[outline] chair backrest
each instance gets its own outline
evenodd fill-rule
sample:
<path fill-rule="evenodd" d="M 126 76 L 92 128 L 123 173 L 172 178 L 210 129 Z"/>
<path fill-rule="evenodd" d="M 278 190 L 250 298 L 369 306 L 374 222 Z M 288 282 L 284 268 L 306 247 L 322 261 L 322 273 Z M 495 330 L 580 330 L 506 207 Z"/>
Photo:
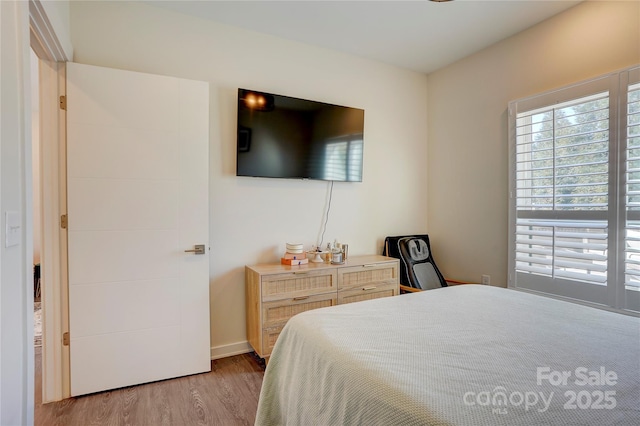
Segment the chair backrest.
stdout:
<path fill-rule="evenodd" d="M 383 255 L 394 257 L 400 259 L 400 283 L 406 286 L 425 290 L 443 287 L 447 286 L 446 281 L 438 269 L 432 255 L 428 235 L 409 235 L 405 236 L 386 237 Z"/>

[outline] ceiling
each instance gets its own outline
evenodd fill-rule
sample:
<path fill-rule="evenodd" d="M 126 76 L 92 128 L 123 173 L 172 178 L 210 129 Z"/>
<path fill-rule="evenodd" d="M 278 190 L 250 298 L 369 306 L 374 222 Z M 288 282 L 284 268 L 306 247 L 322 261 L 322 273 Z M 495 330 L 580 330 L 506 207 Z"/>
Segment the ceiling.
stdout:
<path fill-rule="evenodd" d="M 143 0 L 152 5 L 246 29 L 364 57 L 424 73 L 430 73 L 534 25 L 577 4 L 582 1 L 548 0 L 527 1 L 523 0 L 457 0 L 449 2 L 433 2 L 426 0 L 402 1 L 239 1 Z"/>

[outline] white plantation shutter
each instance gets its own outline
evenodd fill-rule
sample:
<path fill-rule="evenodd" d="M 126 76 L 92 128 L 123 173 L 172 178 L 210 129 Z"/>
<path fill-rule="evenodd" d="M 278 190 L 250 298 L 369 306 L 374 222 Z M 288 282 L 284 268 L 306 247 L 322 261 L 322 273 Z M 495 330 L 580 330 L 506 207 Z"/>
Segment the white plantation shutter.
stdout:
<path fill-rule="evenodd" d="M 509 286 L 591 302 L 619 310 L 640 311 L 640 66 L 572 86 L 509 103 L 510 159 L 510 233 Z"/>
<path fill-rule="evenodd" d="M 571 221 L 519 219 L 517 225 L 516 246 L 516 268 L 517 272 L 535 274 L 572 280 L 601 285 L 606 285 L 607 275 L 607 221 Z"/>
<path fill-rule="evenodd" d="M 516 118 L 517 170 L 517 209 L 540 210 L 607 210 L 609 111 L 608 94 L 607 92 L 547 108 L 519 113 Z"/>
<path fill-rule="evenodd" d="M 516 232 L 516 271 L 601 285 L 607 285 L 607 231 L 609 140 L 609 96 L 607 91 L 547 107 L 518 113 L 516 117 L 516 207 L 517 211 Z M 579 216 L 570 213 L 589 210 L 594 220 L 578 220 Z M 566 212 L 564 220 L 557 217 L 557 212 Z"/>
<path fill-rule="evenodd" d="M 625 236 L 625 285 L 628 290 L 640 290 L 640 84 L 629 85 L 627 99 L 627 171 L 626 223 Z"/>

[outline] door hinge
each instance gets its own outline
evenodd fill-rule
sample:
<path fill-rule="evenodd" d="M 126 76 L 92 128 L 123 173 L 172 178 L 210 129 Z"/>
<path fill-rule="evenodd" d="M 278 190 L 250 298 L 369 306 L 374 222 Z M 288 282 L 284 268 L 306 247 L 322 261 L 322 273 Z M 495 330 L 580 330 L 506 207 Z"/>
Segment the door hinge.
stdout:
<path fill-rule="evenodd" d="M 59 99 L 60 107 L 60 109 L 65 110 L 67 109 L 67 100 L 65 95 L 61 95 Z"/>
<path fill-rule="evenodd" d="M 63 335 L 62 339 L 64 347 L 65 346 L 69 346 L 70 344 L 70 336 L 69 332 L 64 332 Z"/>
<path fill-rule="evenodd" d="M 62 214 L 60 218 L 60 225 L 62 229 L 67 229 L 68 225 L 68 218 L 66 214 Z"/>

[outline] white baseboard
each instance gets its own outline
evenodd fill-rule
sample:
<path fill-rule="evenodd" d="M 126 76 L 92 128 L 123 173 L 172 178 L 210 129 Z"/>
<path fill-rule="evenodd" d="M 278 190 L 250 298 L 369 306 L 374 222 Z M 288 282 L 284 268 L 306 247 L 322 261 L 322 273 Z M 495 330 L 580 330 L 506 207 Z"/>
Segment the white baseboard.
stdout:
<path fill-rule="evenodd" d="M 214 347 L 212 347 L 210 352 L 212 360 L 223 358 L 236 355 L 252 352 L 254 350 L 247 341 L 240 342 Z"/>

